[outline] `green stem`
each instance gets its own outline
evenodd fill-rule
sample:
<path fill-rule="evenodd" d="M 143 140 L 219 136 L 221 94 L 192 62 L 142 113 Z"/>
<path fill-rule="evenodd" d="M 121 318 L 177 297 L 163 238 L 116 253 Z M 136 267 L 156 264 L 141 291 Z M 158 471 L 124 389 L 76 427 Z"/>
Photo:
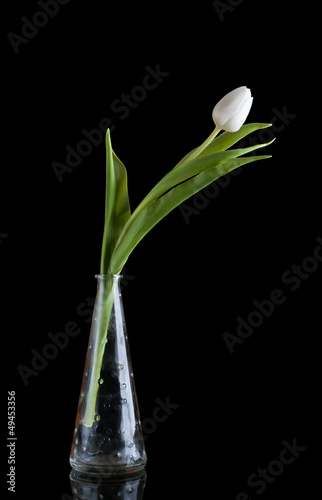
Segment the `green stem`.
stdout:
<path fill-rule="evenodd" d="M 182 164 L 195 158 L 199 155 L 200 155 L 203 150 L 209 145 L 218 134 L 221 130 L 221 129 L 216 126 L 215 128 L 206 140 L 198 147 L 189 154 L 182 159 L 176 166 L 175 168 L 182 165 Z"/>
<path fill-rule="evenodd" d="M 106 344 L 108 340 L 107 335 L 110 320 L 113 306 L 114 298 L 113 275 L 106 278 L 102 279 L 99 285 L 98 296 L 96 300 L 95 307 L 93 314 L 91 338 L 87 356 L 86 364 L 89 378 L 86 394 L 86 403 L 85 412 L 83 418 L 83 425 L 91 428 L 95 420 L 96 410 L 96 403 L 103 358 Z"/>
<path fill-rule="evenodd" d="M 193 154 L 190 158 L 189 156 L 189 160 L 198 156 L 210 143 L 213 139 L 217 136 L 221 129 L 216 126 L 212 133 L 209 136 L 193 153 Z"/>

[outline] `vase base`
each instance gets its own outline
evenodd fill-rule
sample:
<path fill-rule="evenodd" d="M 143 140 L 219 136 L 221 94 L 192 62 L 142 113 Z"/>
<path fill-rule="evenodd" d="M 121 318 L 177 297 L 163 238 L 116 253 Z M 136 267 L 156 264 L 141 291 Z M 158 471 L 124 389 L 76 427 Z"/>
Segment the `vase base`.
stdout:
<path fill-rule="evenodd" d="M 122 475 L 122 473 L 112 474 L 103 473 L 95 472 L 90 472 L 80 471 L 72 468 L 69 475 L 70 479 L 75 480 L 85 481 L 93 483 L 98 483 L 102 484 L 105 479 L 109 483 L 114 483 L 125 482 L 129 479 L 134 480 L 144 478 L 146 478 L 146 471 L 143 465 L 141 469 L 137 468 L 136 470 L 131 472 L 127 471 Z"/>
<path fill-rule="evenodd" d="M 121 478 L 125 478 L 139 474 L 140 472 L 144 473 L 145 463 L 129 466 L 110 466 L 87 464 L 74 463 L 74 461 L 70 459 L 70 464 L 73 470 L 78 477 L 82 476 L 83 479 L 102 479 Z"/>

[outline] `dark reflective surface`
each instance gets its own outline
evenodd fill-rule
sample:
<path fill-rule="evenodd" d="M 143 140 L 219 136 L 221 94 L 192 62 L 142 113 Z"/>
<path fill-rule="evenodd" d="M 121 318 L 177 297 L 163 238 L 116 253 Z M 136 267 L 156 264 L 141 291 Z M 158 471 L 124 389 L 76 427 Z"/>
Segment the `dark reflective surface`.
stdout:
<path fill-rule="evenodd" d="M 85 474 L 72 470 L 70 474 L 70 479 L 72 495 L 73 500 L 142 500 L 145 487 L 147 474 L 144 470 L 137 474 L 125 479 L 121 479 L 107 480 L 98 475 Z"/>

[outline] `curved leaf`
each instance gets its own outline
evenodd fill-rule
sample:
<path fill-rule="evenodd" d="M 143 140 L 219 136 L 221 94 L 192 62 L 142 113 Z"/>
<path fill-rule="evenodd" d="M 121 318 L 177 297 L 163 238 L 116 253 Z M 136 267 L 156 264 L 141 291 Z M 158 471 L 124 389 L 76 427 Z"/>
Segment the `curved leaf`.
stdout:
<path fill-rule="evenodd" d="M 200 155 L 205 155 L 217 152 L 224 151 L 242 139 L 246 136 L 258 130 L 270 127 L 272 125 L 269 123 L 251 123 L 242 126 L 238 131 L 234 132 L 224 132 L 220 135 L 215 138 L 204 150 Z"/>
<path fill-rule="evenodd" d="M 262 147 L 269 145 L 271 143 L 249 146 L 248 148 L 238 149 L 215 153 L 205 156 L 199 156 L 192 160 L 186 162 L 182 168 L 172 170 L 161 179 L 142 201 L 135 210 L 127 222 L 123 229 L 120 239 L 122 239 L 136 219 L 145 208 L 159 198 L 165 193 L 177 185 L 211 167 L 213 167 L 229 159 L 232 159 L 250 152 Z"/>
<path fill-rule="evenodd" d="M 110 271 L 110 263 L 112 254 L 118 239 L 123 229 L 131 214 L 129 200 L 127 184 L 127 173 L 124 165 L 115 154 L 112 149 L 109 129 L 107 130 L 106 137 L 106 185 L 105 208 L 105 219 L 100 270 L 101 274 L 108 274 Z"/>
<path fill-rule="evenodd" d="M 258 156 L 227 160 L 218 165 L 208 168 L 194 177 L 178 185 L 156 200 L 146 207 L 139 215 L 119 242 L 115 249 L 112 256 L 111 267 L 113 273 L 117 273 L 121 271 L 132 251 L 145 235 L 163 218 L 171 211 L 188 198 L 214 181 L 219 177 L 241 166 L 254 161 L 271 157 L 270 156 Z"/>
<path fill-rule="evenodd" d="M 198 156 L 199 157 L 218 152 L 224 151 L 243 138 L 248 135 L 260 129 L 268 128 L 272 124 L 264 123 L 251 123 L 242 126 L 237 132 L 224 132 L 216 137 Z M 197 148 L 194 149 L 184 156 L 174 168 L 174 169 L 181 168 L 182 164 L 185 163 Z"/>

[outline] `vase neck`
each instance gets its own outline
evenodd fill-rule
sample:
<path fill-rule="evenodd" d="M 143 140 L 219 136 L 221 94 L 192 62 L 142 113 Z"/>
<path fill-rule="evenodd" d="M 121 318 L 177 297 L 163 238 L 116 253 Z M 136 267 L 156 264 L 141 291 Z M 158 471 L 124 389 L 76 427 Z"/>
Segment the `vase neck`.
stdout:
<path fill-rule="evenodd" d="M 97 274 L 95 276 L 97 280 L 97 286 L 98 292 L 100 292 L 104 291 L 107 293 L 111 293 L 113 289 L 119 292 L 121 291 L 121 286 L 120 288 L 122 277 L 124 277 L 120 274 Z"/>
<path fill-rule="evenodd" d="M 96 274 L 95 277 L 96 278 L 98 282 L 111 280 L 115 282 L 119 282 L 122 279 L 123 275 L 119 274 Z"/>

